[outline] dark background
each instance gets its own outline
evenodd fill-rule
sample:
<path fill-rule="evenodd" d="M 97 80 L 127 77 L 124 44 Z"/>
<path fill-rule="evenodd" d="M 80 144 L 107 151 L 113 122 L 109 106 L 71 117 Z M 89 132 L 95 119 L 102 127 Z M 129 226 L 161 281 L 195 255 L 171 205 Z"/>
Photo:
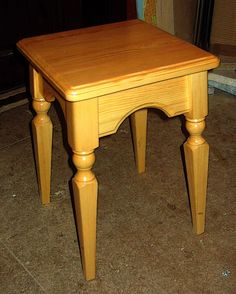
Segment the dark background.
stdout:
<path fill-rule="evenodd" d="M 136 18 L 136 0 L 32 0 L 0 0 L 0 95 L 7 93 L 13 89 L 22 87 L 27 84 L 28 65 L 26 61 L 16 49 L 16 42 L 21 39 L 26 37 L 91 26 L 120 21 L 133 18 Z M 214 0 L 176 0 L 174 3 L 174 25 L 175 35 L 183 39 L 193 43 L 202 48 L 208 50 L 209 46 L 211 27 L 211 19 Z M 216 36 L 220 31 L 222 26 L 218 19 L 226 21 L 224 14 L 217 15 L 223 10 L 223 3 L 218 10 L 214 10 L 214 14 L 219 17 L 213 18 L 213 31 L 214 43 L 221 43 L 216 45 L 222 49 L 221 39 Z M 231 28 L 231 25 L 224 25 L 221 34 L 225 37 L 227 34 L 226 28 Z M 228 13 L 232 10 L 230 5 Z M 218 25 L 215 30 L 216 24 Z"/>
<path fill-rule="evenodd" d="M 135 1 L 129 0 L 100 0 L 98 1 L 86 0 L 2 0 L 0 2 L 0 93 L 25 84 L 27 69 L 27 64 L 17 51 L 15 45 L 17 41 L 23 38 L 37 35 L 90 26 L 125 20 L 128 18 L 135 17 L 135 9 L 134 5 Z"/>

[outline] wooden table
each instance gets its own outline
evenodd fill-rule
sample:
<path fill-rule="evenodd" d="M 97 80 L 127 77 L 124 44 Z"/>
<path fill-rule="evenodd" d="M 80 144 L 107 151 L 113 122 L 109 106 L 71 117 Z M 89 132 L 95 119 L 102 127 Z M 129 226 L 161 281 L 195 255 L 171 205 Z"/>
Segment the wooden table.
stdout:
<path fill-rule="evenodd" d="M 30 64 L 30 82 L 33 101 L 33 107 L 36 113 L 32 123 L 39 187 L 41 197 L 43 205 L 50 202 L 50 184 L 52 133 L 52 123 L 47 113 L 51 103 L 54 99 L 58 100 L 63 111 L 67 125 L 68 140 L 73 152 L 73 162 L 77 169 L 73 182 L 77 224 L 78 228 L 84 273 L 87 280 L 95 278 L 96 226 L 97 196 L 97 181 L 94 174 L 91 170 L 95 160 L 94 151 L 99 145 L 99 138 L 108 135 L 115 133 L 124 119 L 130 115 L 133 135 L 137 168 L 140 173 L 145 170 L 146 129 L 147 115 L 147 107 L 160 108 L 169 118 L 183 113 L 187 120 L 186 127 L 190 135 L 184 146 L 188 178 L 191 205 L 193 228 L 196 233 L 200 234 L 204 232 L 206 194 L 208 167 L 208 145 L 201 135 L 205 127 L 205 120 L 208 110 L 207 81 L 207 71 L 218 66 L 219 60 L 214 56 L 150 25 L 137 20 L 123 22 L 24 39 L 17 44 L 19 49 L 28 60 Z"/>

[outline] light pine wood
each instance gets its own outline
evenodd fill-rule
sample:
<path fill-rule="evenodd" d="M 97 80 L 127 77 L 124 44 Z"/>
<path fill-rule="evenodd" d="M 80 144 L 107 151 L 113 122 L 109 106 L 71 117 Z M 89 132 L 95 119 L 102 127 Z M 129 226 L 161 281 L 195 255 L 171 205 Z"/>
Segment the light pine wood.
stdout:
<path fill-rule="evenodd" d="M 190 101 L 189 101 L 191 109 L 187 114 L 188 118 L 191 119 L 201 119 L 205 117 L 208 113 L 208 80 L 207 75 L 208 75 L 207 71 L 202 71 L 202 72 L 194 74 L 188 76 L 189 83 L 188 84 L 187 90 L 187 94 L 189 97 Z"/>
<path fill-rule="evenodd" d="M 218 65 L 218 59 L 207 52 L 201 50 L 186 42 L 168 34 L 151 25 L 138 20 L 129 21 L 82 29 L 36 37 L 21 40 L 18 44 L 18 48 L 28 59 L 43 75 L 56 90 L 68 101 L 75 101 L 87 99 L 128 89 L 155 82 L 185 75 L 213 68 Z"/>
<path fill-rule="evenodd" d="M 66 114 L 68 134 L 68 140 L 73 152 L 73 162 L 77 169 L 77 172 L 73 179 L 73 184 L 74 200 L 76 212 L 76 219 L 79 235 L 80 246 L 82 258 L 83 268 L 86 280 L 90 280 L 95 278 L 96 241 L 96 226 L 97 204 L 97 181 L 94 174 L 91 170 L 95 160 L 94 149 L 99 146 L 98 135 L 98 118 L 97 99 L 93 99 L 91 100 L 83 101 L 76 103 L 66 102 Z"/>
<path fill-rule="evenodd" d="M 73 182 L 74 200 L 76 212 L 76 220 L 79 233 L 80 249 L 81 251 L 83 268 L 86 280 L 90 280 L 95 278 L 96 247 L 96 227 L 97 205 L 97 190 L 98 188 L 97 181 L 91 169 L 95 159 L 93 151 L 85 153 L 87 152 L 74 153 L 73 157 L 73 161 L 75 165 L 78 170 L 77 174 L 73 177 Z"/>
<path fill-rule="evenodd" d="M 73 150 L 78 151 L 88 151 L 93 150 L 99 146 L 99 141 L 98 132 L 99 134 L 98 125 L 98 102 L 96 98 L 88 100 L 77 103 L 72 103 L 66 102 L 66 115 L 68 135 L 68 139 L 69 143 Z"/>
<path fill-rule="evenodd" d="M 201 134 L 205 125 L 204 120 L 207 113 L 207 70 L 214 68 L 220 63 L 215 56 L 141 21 L 133 20 L 124 22 L 30 38 L 22 40 L 16 45 L 29 61 L 31 65 L 31 92 L 34 99 L 33 106 L 37 114 L 33 121 L 34 139 L 38 167 L 39 183 L 43 203 L 49 202 L 52 125 L 47 113 L 51 102 L 56 98 L 62 107 L 67 125 L 68 140 L 73 152 L 73 161 L 77 171 L 73 179 L 73 186 L 76 215 L 84 274 L 87 280 L 95 279 L 96 241 L 97 187 L 97 181 L 92 169 L 95 160 L 94 151 L 99 145 L 99 138 L 116 132 L 119 126 L 125 118 L 132 114 L 131 118 L 138 171 L 142 172 L 145 168 L 146 127 L 147 115 L 146 108 L 150 107 L 159 108 L 171 117 L 182 113 L 186 115 L 187 125 L 190 136 L 184 146 L 186 159 L 193 223 L 193 227 L 197 234 L 202 233 L 204 229 L 205 207 L 208 157 L 208 146 Z"/>
<path fill-rule="evenodd" d="M 120 92 L 114 93 L 100 97 L 98 102 L 99 106 L 99 137 L 106 135 L 111 134 L 116 132 L 118 128 L 125 118 L 138 109 L 151 107 L 161 109 L 163 112 L 170 117 L 190 111 L 190 102 L 188 89 L 190 81 L 187 77 L 181 77 L 179 78 L 171 79 L 167 81 L 163 81 L 146 85 Z"/>
<path fill-rule="evenodd" d="M 195 233 L 200 234 L 204 232 L 205 224 L 206 197 L 207 182 L 208 170 L 208 163 L 209 147 L 206 142 L 202 142 L 201 144 L 195 143 L 189 139 L 184 145 L 185 156 L 187 172 L 189 188 L 190 200 L 192 217 L 193 229 Z M 199 132 L 198 136 L 200 136 L 201 122 L 188 122 L 188 129 L 191 135 L 196 134 L 198 128 L 199 128 Z M 195 133 L 191 132 L 191 128 L 194 128 Z M 192 123 L 195 126 L 191 126 Z M 199 127 L 196 126 L 199 124 Z"/>
<path fill-rule="evenodd" d="M 33 108 L 37 114 L 32 121 L 32 131 L 33 135 L 35 156 L 37 169 L 37 174 L 39 187 L 39 191 L 42 204 L 48 204 L 50 201 L 50 190 L 51 168 L 52 140 L 52 131 L 53 129 L 51 120 L 47 113 L 50 107 L 51 103 L 46 101 L 45 100 L 42 95 L 42 79 L 40 75 L 30 66 L 30 86 L 31 94 L 33 98 Z"/>
<path fill-rule="evenodd" d="M 137 169 L 139 173 L 143 173 L 145 170 L 146 147 L 147 126 L 147 109 L 141 109 L 131 114 L 131 119 L 130 119 L 132 131 L 134 148 L 135 158 Z"/>
<path fill-rule="evenodd" d="M 56 99 L 60 105 L 61 108 L 65 117 L 66 113 L 66 102 L 56 90 L 44 79 L 43 80 L 43 95 L 47 101 L 52 102 Z"/>
<path fill-rule="evenodd" d="M 205 117 L 208 112 L 207 75 L 206 71 L 201 73 L 195 74 L 189 77 L 190 81 L 190 86 L 189 90 L 191 99 L 192 108 L 190 112 L 185 114 L 186 118 L 186 127 L 190 135 L 190 136 L 184 146 L 186 164 L 188 181 L 191 209 L 193 226 L 193 230 L 198 234 L 204 233 L 205 221 L 206 197 L 208 170 L 208 165 L 209 147 L 206 141 L 201 135 L 205 127 Z"/>

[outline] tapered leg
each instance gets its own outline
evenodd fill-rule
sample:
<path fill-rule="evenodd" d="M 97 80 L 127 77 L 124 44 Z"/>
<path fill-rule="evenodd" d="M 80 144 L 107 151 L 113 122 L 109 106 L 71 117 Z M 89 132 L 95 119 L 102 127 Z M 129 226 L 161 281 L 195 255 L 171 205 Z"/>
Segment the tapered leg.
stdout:
<path fill-rule="evenodd" d="M 98 187 L 96 178 L 91 170 L 93 164 L 95 160 L 94 152 L 82 152 L 73 155 L 73 161 L 78 171 L 73 179 L 73 188 L 77 221 L 77 227 L 79 232 L 80 244 L 82 259 L 83 268 L 86 280 L 90 280 L 95 278 L 95 271 L 96 249 L 96 226 L 97 204 L 97 191 Z"/>
<path fill-rule="evenodd" d="M 145 171 L 145 167 L 146 147 L 146 143 L 147 123 L 147 109 L 142 109 L 135 112 L 131 115 L 131 124 L 133 139 L 133 141 L 135 156 L 136 165 L 139 173 L 141 173 Z"/>
<path fill-rule="evenodd" d="M 208 169 L 208 164 L 209 146 L 205 140 L 200 136 L 204 128 L 205 124 L 204 120 L 201 121 L 197 120 L 195 121 L 187 121 L 186 126 L 190 134 L 190 137 L 184 145 L 185 157 L 189 189 L 191 208 L 193 226 L 193 230 L 198 234 L 204 233 L 205 220 L 206 198 L 207 183 Z"/>
<path fill-rule="evenodd" d="M 190 112 L 185 114 L 186 120 L 186 127 L 190 135 L 190 136 L 184 146 L 185 157 L 187 172 L 190 200 L 192 217 L 193 229 L 195 233 L 200 234 L 204 232 L 205 222 L 206 197 L 208 170 L 208 163 L 209 147 L 206 141 L 201 135 L 205 127 L 205 117 L 208 112 L 208 96 L 207 92 L 208 88 L 207 83 L 207 72 L 201 72 L 189 76 L 189 94 L 191 98 L 191 102 L 192 108 Z"/>
<path fill-rule="evenodd" d="M 33 108 L 37 114 L 32 121 L 32 129 L 34 145 L 35 156 L 37 169 L 38 182 L 39 190 L 40 195 L 42 204 L 46 204 L 50 202 L 50 188 L 51 166 L 52 140 L 52 123 L 47 113 L 50 107 L 51 103 L 44 99 L 44 94 L 43 79 L 41 76 L 34 68 L 30 66 L 29 70 L 30 82 L 30 90 L 33 100 Z M 52 97 L 50 101 L 54 100 Z"/>
<path fill-rule="evenodd" d="M 50 188 L 51 166 L 52 140 L 52 123 L 47 113 L 50 107 L 50 103 L 41 98 L 33 101 L 33 107 L 36 112 L 36 116 L 34 118 L 32 122 L 32 126 L 34 146 L 36 162 L 39 190 L 42 204 L 46 204 L 50 202 Z"/>
<path fill-rule="evenodd" d="M 97 204 L 97 195 L 98 185 L 94 174 L 91 170 L 95 160 L 94 149 L 99 146 L 98 129 L 98 106 L 97 99 L 87 100 L 74 103 L 66 102 L 66 111 L 68 135 L 69 143 L 73 151 L 73 162 L 77 170 L 77 171 L 73 179 L 73 187 L 76 215 L 76 219 L 79 236 L 83 268 L 86 280 L 90 280 L 95 278 L 96 246 L 96 226 Z"/>

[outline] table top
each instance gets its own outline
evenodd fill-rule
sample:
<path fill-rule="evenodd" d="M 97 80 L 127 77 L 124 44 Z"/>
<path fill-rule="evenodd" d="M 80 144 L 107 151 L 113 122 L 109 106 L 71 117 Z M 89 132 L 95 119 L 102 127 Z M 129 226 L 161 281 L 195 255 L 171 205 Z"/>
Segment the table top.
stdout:
<path fill-rule="evenodd" d="M 122 22 L 87 28 L 68 31 L 24 39 L 18 42 L 17 47 L 29 61 L 60 94 L 65 99 L 71 101 L 77 101 L 91 98 L 175 77 L 211 69 L 218 66 L 219 60 L 214 56 L 149 24 L 139 20 L 131 20 Z"/>

